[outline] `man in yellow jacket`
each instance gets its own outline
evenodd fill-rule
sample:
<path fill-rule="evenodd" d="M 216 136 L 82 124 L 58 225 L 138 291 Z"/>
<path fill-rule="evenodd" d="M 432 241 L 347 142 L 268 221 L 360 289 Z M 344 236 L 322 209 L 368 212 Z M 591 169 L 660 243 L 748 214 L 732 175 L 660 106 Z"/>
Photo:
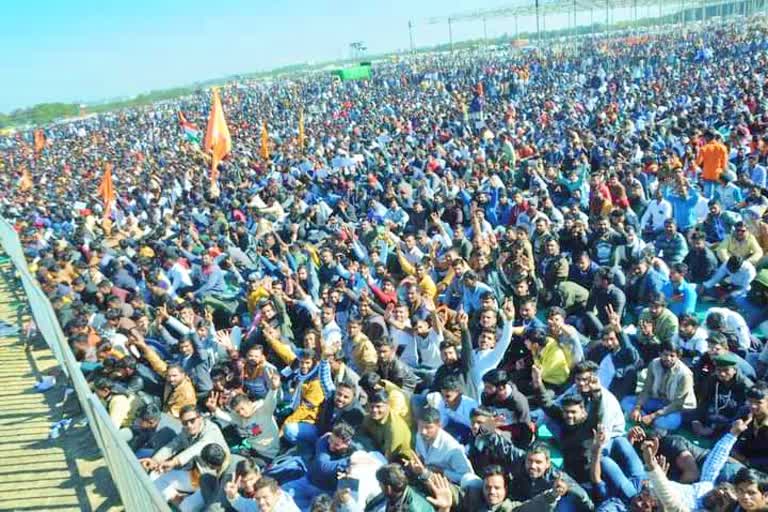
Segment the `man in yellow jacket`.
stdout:
<path fill-rule="evenodd" d="M 140 349 L 145 359 L 156 373 L 166 380 L 163 393 L 163 411 L 178 419 L 182 408 L 187 405 L 196 405 L 197 401 L 196 392 L 193 383 L 182 367 L 177 364 L 168 364 L 152 349 L 148 347 L 145 341 L 134 337 L 131 343 Z"/>
<path fill-rule="evenodd" d="M 541 330 L 534 330 L 525 335 L 525 344 L 533 356 L 533 364 L 540 370 L 541 378 L 546 387 L 557 388 L 565 384 L 569 378 L 570 370 L 568 362 L 568 358 L 557 340 L 551 337 L 547 336 L 545 332 Z"/>
<path fill-rule="evenodd" d="M 361 374 L 373 371 L 377 368 L 378 355 L 374 346 L 370 339 L 362 332 L 362 321 L 356 318 L 348 320 L 349 341 L 351 348 L 351 357 L 354 368 Z"/>
<path fill-rule="evenodd" d="M 731 256 L 737 256 L 745 261 L 749 261 L 753 266 L 757 266 L 758 263 L 763 256 L 763 250 L 753 233 L 749 233 L 746 224 L 742 220 L 734 224 L 733 232 L 724 239 L 718 246 L 716 253 L 721 262 L 727 262 Z"/>
<path fill-rule="evenodd" d="M 287 442 L 294 444 L 301 442 L 313 443 L 317 438 L 318 434 L 316 423 L 326 396 L 320 381 L 319 367 L 316 361 L 315 351 L 311 349 L 304 349 L 297 352 L 295 357 L 298 361 L 298 371 L 296 375 L 296 384 L 291 408 L 294 412 L 287 417 L 282 428 L 283 437 Z"/>
<path fill-rule="evenodd" d="M 119 429 L 124 428 L 129 430 L 142 402 L 133 394 L 128 392 L 119 392 L 115 389 L 114 382 L 109 379 L 103 378 L 97 378 L 94 384 L 95 394 L 99 397 L 106 407 L 115 428 Z"/>

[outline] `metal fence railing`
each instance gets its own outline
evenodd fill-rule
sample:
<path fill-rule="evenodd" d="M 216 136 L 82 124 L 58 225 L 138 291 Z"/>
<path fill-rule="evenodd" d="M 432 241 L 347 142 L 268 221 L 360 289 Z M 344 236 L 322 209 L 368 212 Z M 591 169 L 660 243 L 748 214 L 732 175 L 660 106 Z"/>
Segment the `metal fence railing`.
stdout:
<path fill-rule="evenodd" d="M 29 271 L 19 238 L 12 226 L 4 219 L 0 217 L 0 244 L 9 257 L 19 275 L 37 327 L 50 348 L 61 368 L 69 378 L 85 415 L 93 435 L 100 449 L 125 508 L 129 512 L 169 512 L 170 509 L 151 481 L 126 443 L 120 436 L 103 405 L 92 392 L 80 369 L 79 365 L 70 349 L 50 302 Z"/>

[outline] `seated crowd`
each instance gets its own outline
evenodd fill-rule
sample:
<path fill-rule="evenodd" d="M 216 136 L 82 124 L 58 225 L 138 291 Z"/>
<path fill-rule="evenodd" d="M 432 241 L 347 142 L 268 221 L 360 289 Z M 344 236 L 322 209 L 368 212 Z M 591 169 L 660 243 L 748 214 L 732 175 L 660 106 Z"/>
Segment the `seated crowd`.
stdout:
<path fill-rule="evenodd" d="M 73 214 L 61 201 L 81 198 L 79 191 L 3 207 L 4 216 L 15 223 L 42 289 L 48 294 L 84 374 L 162 496 L 183 511 L 397 511 L 724 512 L 768 510 L 768 350 L 761 325 L 768 317 L 768 207 L 765 166 L 768 162 L 768 112 L 765 101 L 766 31 L 728 25 L 690 35 L 662 34 L 626 45 L 615 41 L 587 52 L 520 54 L 475 65 L 460 55 L 420 61 L 420 72 L 394 64 L 365 87 L 302 78 L 300 94 L 308 104 L 351 98 L 349 105 L 308 115 L 311 156 L 300 156 L 286 129 L 269 164 L 222 163 L 218 195 L 203 193 L 206 178 L 179 169 L 202 167 L 186 144 L 165 143 L 143 112 L 104 119 L 115 161 L 132 162 L 129 150 L 146 137 L 150 162 L 123 172 L 116 214 L 106 221 L 86 207 Z M 40 164 L 53 187 L 86 177 L 75 163 L 88 156 L 89 138 L 54 127 Z M 277 126 L 289 124 L 284 105 L 293 89 L 274 84 L 226 90 L 224 95 L 265 111 Z M 694 67 L 702 84 L 695 94 L 678 73 L 679 66 Z M 444 88 L 432 93 L 419 78 L 432 65 Z M 469 112 L 456 108 L 450 94 L 471 87 Z M 225 103 L 231 124 L 244 132 L 248 115 Z M 173 129 L 174 115 L 157 107 L 152 122 Z M 331 165 L 338 155 L 361 151 L 362 160 Z M 242 147 L 256 151 L 258 137 L 242 135 Z"/>

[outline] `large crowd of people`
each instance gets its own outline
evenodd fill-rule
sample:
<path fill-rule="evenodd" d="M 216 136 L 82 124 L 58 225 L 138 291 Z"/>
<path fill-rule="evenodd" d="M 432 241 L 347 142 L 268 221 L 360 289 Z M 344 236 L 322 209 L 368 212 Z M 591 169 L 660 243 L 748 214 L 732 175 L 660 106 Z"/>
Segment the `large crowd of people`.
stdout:
<path fill-rule="evenodd" d="M 33 148 L 31 132 L 0 138 L 2 216 L 14 223 L 40 286 L 49 297 L 81 369 L 161 494 L 181 511 L 546 511 L 719 512 L 768 510 L 768 353 L 761 324 L 768 319 L 768 96 L 768 26 L 759 19 L 571 42 L 563 48 L 425 54 L 374 65 L 371 80 L 341 82 L 325 74 L 226 85 L 220 92 L 234 147 L 212 178 L 208 155 L 180 129 L 178 114 L 204 127 L 212 98 L 207 90 L 190 97 L 44 127 L 44 147 Z M 98 188 L 106 165 L 111 165 L 117 201 L 106 213 Z"/>

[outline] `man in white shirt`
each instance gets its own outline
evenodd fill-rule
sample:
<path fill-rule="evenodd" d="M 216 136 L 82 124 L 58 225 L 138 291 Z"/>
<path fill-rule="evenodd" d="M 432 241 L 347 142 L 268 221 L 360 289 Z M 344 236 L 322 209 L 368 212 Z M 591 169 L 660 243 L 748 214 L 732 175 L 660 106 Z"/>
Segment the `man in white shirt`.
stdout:
<path fill-rule="evenodd" d="M 300 512 L 292 497 L 282 490 L 277 481 L 270 477 L 263 476 L 258 480 L 254 486 L 254 495 L 252 499 L 246 498 L 239 494 L 239 485 L 233 476 L 232 481 L 226 483 L 224 489 L 227 498 L 231 506 L 238 512 Z"/>
<path fill-rule="evenodd" d="M 599 366 L 592 361 L 585 361 L 576 365 L 573 371 L 574 384 L 570 387 L 559 397 L 558 401 L 566 396 L 577 393 L 581 395 L 587 403 L 591 400 L 593 395 L 597 392 L 601 395 L 599 418 L 602 425 L 607 435 L 609 440 L 624 436 L 626 428 L 626 423 L 624 413 L 618 400 L 609 390 L 600 383 L 598 376 Z"/>
<path fill-rule="evenodd" d="M 701 284 L 704 290 L 710 290 L 719 285 L 721 289 L 727 292 L 726 296 L 733 299 L 744 298 L 751 288 L 751 283 L 756 277 L 756 270 L 752 263 L 737 256 L 731 256 L 728 260 L 722 263 L 713 276 Z"/>
<path fill-rule="evenodd" d="M 412 468 L 418 477 L 426 479 L 429 475 L 429 470 L 425 467 L 434 467 L 440 469 L 447 478 L 456 485 L 460 484 L 465 475 L 472 475 L 474 471 L 464 451 L 464 447 L 441 427 L 441 419 L 439 411 L 428 406 L 422 412 L 418 421 L 418 433 L 416 437 L 415 450 L 419 460 L 415 456 L 411 463 Z"/>
<path fill-rule="evenodd" d="M 663 198 L 662 192 L 659 187 L 654 194 L 654 200 L 650 202 L 641 218 L 640 223 L 641 232 L 645 234 L 650 234 L 655 235 L 664 231 L 664 223 L 667 219 L 672 218 L 672 206 L 670 202 Z"/>
<path fill-rule="evenodd" d="M 679 345 L 682 352 L 682 358 L 689 366 L 693 364 L 704 354 L 708 351 L 708 347 L 707 340 L 708 334 L 707 330 L 700 326 L 699 322 L 695 316 L 690 314 L 684 314 L 679 317 L 679 328 L 677 333 L 673 336 L 672 340 Z"/>
<path fill-rule="evenodd" d="M 191 269 L 182 263 L 175 249 L 169 249 L 169 261 L 170 267 L 166 273 L 171 285 L 168 292 L 171 297 L 176 297 L 183 294 L 188 291 L 192 291 L 194 286 L 191 275 Z"/>
<path fill-rule="evenodd" d="M 738 342 L 738 348 L 744 351 L 748 351 L 751 345 L 751 336 L 749 327 L 744 319 L 739 313 L 727 308 L 714 307 L 710 308 L 705 319 L 705 324 L 709 334 L 716 332 L 731 334 L 735 336 Z"/>
<path fill-rule="evenodd" d="M 390 335 L 397 347 L 404 347 L 400 356 L 402 361 L 409 366 L 414 367 L 418 365 L 418 359 L 411 321 L 409 317 L 408 306 L 402 303 L 395 307 L 392 317 L 387 318 L 387 321 Z"/>
<path fill-rule="evenodd" d="M 324 306 L 321 311 L 322 331 L 321 329 L 323 344 L 326 347 L 333 347 L 338 350 L 342 345 L 342 330 L 336 322 L 335 319 L 335 309 L 331 306 Z"/>
<path fill-rule="evenodd" d="M 490 370 L 497 367 L 504 355 L 511 342 L 514 317 L 514 306 L 511 298 L 507 298 L 502 308 L 501 315 L 503 322 L 502 334 L 497 338 L 496 330 L 483 330 L 480 334 L 478 341 L 478 348 L 473 350 L 471 362 L 472 374 L 472 378 L 476 389 L 483 389 L 482 377 Z M 465 312 L 462 317 L 466 316 Z"/>

